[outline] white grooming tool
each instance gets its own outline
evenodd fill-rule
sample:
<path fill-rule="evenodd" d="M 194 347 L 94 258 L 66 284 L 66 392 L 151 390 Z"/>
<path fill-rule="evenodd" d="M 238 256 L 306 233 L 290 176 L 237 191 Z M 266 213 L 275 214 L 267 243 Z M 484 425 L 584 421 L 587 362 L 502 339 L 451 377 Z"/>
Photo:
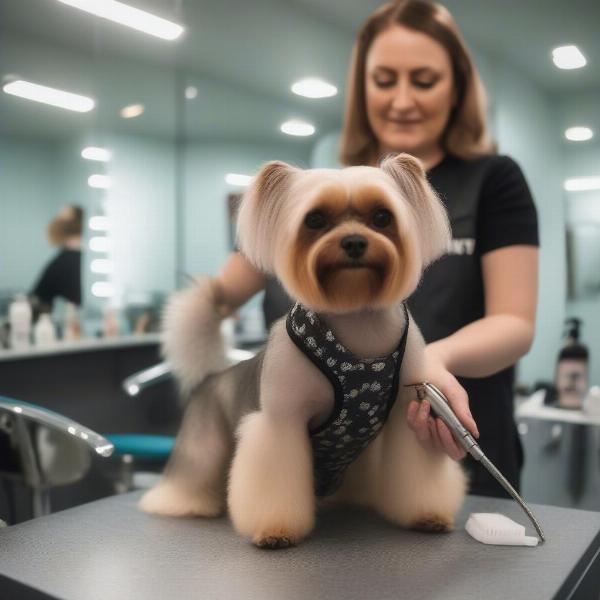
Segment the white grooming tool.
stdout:
<path fill-rule="evenodd" d="M 517 523 L 504 515 L 497 513 L 472 513 L 467 521 L 465 528 L 470 535 L 477 540 L 485 544 L 498 545 L 531 546 L 537 546 L 539 538 L 525 535 L 525 527 Z"/>
<path fill-rule="evenodd" d="M 428 383 L 420 383 L 408 387 L 415 387 L 417 394 L 417 399 L 422 402 L 426 397 L 435 415 L 442 419 L 449 428 L 457 442 L 497 480 L 501 485 L 517 502 L 525 512 L 532 523 L 542 543 L 546 539 L 539 523 L 528 506 L 513 487 L 483 452 L 475 440 L 462 424 L 454 413 L 443 393 L 433 385 Z"/>

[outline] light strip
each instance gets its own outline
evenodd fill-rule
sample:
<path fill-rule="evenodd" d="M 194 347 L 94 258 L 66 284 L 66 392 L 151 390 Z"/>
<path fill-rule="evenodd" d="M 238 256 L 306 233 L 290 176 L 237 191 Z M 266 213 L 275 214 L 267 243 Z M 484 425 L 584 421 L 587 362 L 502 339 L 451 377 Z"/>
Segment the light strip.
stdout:
<path fill-rule="evenodd" d="M 111 158 L 111 152 L 103 148 L 97 147 L 86 147 L 81 151 L 81 155 L 84 159 L 97 161 L 104 162 L 108 162 Z"/>
<path fill-rule="evenodd" d="M 572 192 L 581 191 L 585 191 L 600 190 L 600 177 L 584 177 L 580 178 L 567 179 L 564 183 L 564 190 Z"/>
<path fill-rule="evenodd" d="M 107 231 L 109 228 L 109 221 L 108 217 L 104 216 L 92 216 L 89 221 L 89 226 L 91 230 L 98 231 Z"/>
<path fill-rule="evenodd" d="M 111 248 L 111 244 L 109 238 L 102 236 L 97 236 L 89 238 L 89 247 L 92 251 L 99 252 L 108 252 Z"/>
<path fill-rule="evenodd" d="M 105 259 L 93 259 L 90 264 L 90 268 L 93 273 L 100 274 L 111 274 L 113 271 L 113 264 L 111 260 Z"/>
<path fill-rule="evenodd" d="M 106 298 L 114 296 L 114 286 L 109 282 L 104 281 L 100 281 L 92 284 L 91 289 L 92 294 L 97 297 L 101 297 Z"/>
<path fill-rule="evenodd" d="M 183 26 L 172 22 L 147 12 L 114 0 L 58 0 L 59 2 L 109 20 L 166 40 L 176 40 L 184 31 Z"/>
<path fill-rule="evenodd" d="M 237 186 L 248 186 L 253 176 L 248 175 L 232 173 L 228 173 L 225 177 L 226 183 Z"/>
<path fill-rule="evenodd" d="M 87 112 L 93 109 L 95 105 L 94 100 L 88 97 L 22 80 L 16 80 L 3 85 L 3 91 L 8 94 L 65 109 L 77 112 Z"/>

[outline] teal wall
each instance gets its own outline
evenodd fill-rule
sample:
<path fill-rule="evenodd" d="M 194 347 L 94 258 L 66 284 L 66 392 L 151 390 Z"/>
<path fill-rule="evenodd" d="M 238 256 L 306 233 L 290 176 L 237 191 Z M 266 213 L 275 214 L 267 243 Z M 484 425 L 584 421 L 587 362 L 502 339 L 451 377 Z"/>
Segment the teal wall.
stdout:
<path fill-rule="evenodd" d="M 57 158 L 58 144 L 49 141 L 27 140 L 5 136 L 0 138 L 0 289 L 26 292 L 30 290 L 43 267 L 56 251 L 47 238 L 46 231 L 48 223 L 65 202 L 60 191 L 59 162 Z"/>
<path fill-rule="evenodd" d="M 244 188 L 228 185 L 223 178 L 228 173 L 233 173 L 253 175 L 262 164 L 270 160 L 282 160 L 300 167 L 308 168 L 310 157 L 310 145 L 300 140 L 296 143 L 249 143 L 219 142 L 191 143 L 186 146 L 184 156 L 183 208 L 181 221 L 183 225 L 181 233 L 183 245 L 182 266 L 184 272 L 190 274 L 215 274 L 229 253 L 227 198 L 229 193 L 242 192 Z"/>
<path fill-rule="evenodd" d="M 519 381 L 531 384 L 538 380 L 552 380 L 560 342 L 566 302 L 566 251 L 564 241 L 565 221 L 562 189 L 563 167 L 560 137 L 562 133 L 557 126 L 557 111 L 552 99 L 515 68 L 498 62 L 495 73 L 495 94 L 494 98 L 496 133 L 500 152 L 511 155 L 521 165 L 531 189 L 537 207 L 540 237 L 540 266 L 537 323 L 535 341 L 528 355 L 519 364 Z"/>
<path fill-rule="evenodd" d="M 175 195 L 176 189 L 175 144 L 171 141 L 139 136 L 111 134 L 106 136 L 106 144 L 112 152 L 112 158 L 106 169 L 112 181 L 112 187 L 104 193 L 105 201 L 104 208 L 110 222 L 109 237 L 113 245 L 109 255 L 115 265 L 115 273 L 112 279 L 118 295 L 125 301 L 133 294 L 156 292 L 168 292 L 174 289 L 176 280 L 176 211 Z M 102 200 L 97 208 L 102 209 Z"/>

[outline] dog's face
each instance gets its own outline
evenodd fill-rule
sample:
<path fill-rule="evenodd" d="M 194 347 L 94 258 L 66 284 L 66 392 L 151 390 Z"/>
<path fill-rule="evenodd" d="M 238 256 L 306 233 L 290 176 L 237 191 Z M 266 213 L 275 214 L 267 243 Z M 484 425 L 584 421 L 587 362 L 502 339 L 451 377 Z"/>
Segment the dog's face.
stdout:
<path fill-rule="evenodd" d="M 277 275 L 292 298 L 319 312 L 350 312 L 391 306 L 410 295 L 419 281 L 423 267 L 442 253 L 448 242 L 448 227 L 445 211 L 427 183 L 421 165 L 407 154 L 385 160 L 381 168 L 352 167 L 341 170 L 297 170 L 283 163 L 268 163 L 258 174 L 243 200 L 238 223 L 238 231 L 242 250 L 257 267 Z"/>

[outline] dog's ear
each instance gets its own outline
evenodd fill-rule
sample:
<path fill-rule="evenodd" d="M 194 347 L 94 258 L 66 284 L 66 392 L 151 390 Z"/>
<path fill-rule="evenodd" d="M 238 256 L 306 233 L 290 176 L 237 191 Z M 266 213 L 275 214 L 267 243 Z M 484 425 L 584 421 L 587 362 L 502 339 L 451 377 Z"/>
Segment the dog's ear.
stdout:
<path fill-rule="evenodd" d="M 273 267 L 273 260 L 275 241 L 278 229 L 277 222 L 286 199 L 293 176 L 301 170 L 280 161 L 272 161 L 267 163 L 261 168 L 253 179 L 243 197 L 238 215 L 237 224 L 238 243 L 241 250 L 254 265 L 265 272 L 271 272 Z"/>
<path fill-rule="evenodd" d="M 426 174 L 422 164 L 417 158 L 405 153 L 389 156 L 381 163 L 381 169 L 393 179 L 404 198 L 412 208 L 418 225 L 424 267 L 445 253 L 449 249 L 451 238 L 451 233 L 446 210 L 443 204 L 427 181 Z"/>

